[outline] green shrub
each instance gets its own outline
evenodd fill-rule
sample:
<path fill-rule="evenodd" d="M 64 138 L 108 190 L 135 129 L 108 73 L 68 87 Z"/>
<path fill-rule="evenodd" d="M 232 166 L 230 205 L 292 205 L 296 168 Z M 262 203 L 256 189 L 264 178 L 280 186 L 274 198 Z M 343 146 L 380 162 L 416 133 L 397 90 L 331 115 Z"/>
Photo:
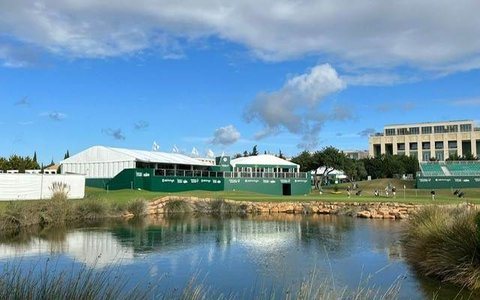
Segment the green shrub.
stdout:
<path fill-rule="evenodd" d="M 168 213 L 189 213 L 193 212 L 193 207 L 187 201 L 183 200 L 173 200 L 175 201 L 170 201 L 165 204 L 165 212 Z"/>
<path fill-rule="evenodd" d="M 406 257 L 413 267 L 423 275 L 435 277 L 439 279 L 472 289 L 480 289 L 480 242 L 476 220 L 478 220 L 478 214 L 467 209 L 449 209 L 432 206 L 423 208 L 416 213 L 412 215 L 403 238 Z"/>
<path fill-rule="evenodd" d="M 41 204 L 38 202 L 22 202 L 12 201 L 8 203 L 0 217 L 0 224 L 1 230 L 16 230 L 22 227 L 34 225 L 39 223 L 39 217 L 38 213 L 40 209 Z"/>
<path fill-rule="evenodd" d="M 127 205 L 127 211 L 135 215 L 135 216 L 139 216 L 146 215 L 147 213 L 147 201 L 143 199 L 135 199 L 137 200 L 130 201 Z"/>
<path fill-rule="evenodd" d="M 39 223 L 40 225 L 55 224 L 62 224 L 71 217 L 72 211 L 72 206 L 71 202 L 67 199 L 67 192 L 62 188 L 61 188 L 54 191 L 50 200 L 40 202 L 40 209 L 38 213 Z"/>
<path fill-rule="evenodd" d="M 109 207 L 106 201 L 102 199 L 85 199 L 77 202 L 76 209 L 75 207 L 76 216 L 81 219 L 97 219 L 109 216 Z"/>

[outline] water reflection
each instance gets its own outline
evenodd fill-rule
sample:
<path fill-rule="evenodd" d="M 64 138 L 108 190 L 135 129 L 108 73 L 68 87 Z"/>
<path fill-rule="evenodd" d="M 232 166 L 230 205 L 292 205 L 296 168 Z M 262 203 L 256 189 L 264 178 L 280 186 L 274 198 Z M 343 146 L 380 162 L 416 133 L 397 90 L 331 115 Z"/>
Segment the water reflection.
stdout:
<path fill-rule="evenodd" d="M 398 278 L 402 278 L 401 298 L 416 299 L 429 298 L 442 286 L 438 299 L 447 298 L 459 291 L 454 287 L 446 286 L 434 281 L 425 280 L 413 274 L 403 260 L 402 248 L 399 241 L 403 222 L 387 220 L 362 220 L 346 217 L 323 215 L 306 216 L 280 214 L 237 217 L 221 217 L 181 215 L 125 221 L 107 222 L 77 226 L 49 228 L 33 228 L 0 238 L 0 264 L 10 261 L 17 257 L 41 258 L 56 255 L 65 260 L 79 262 L 93 268 L 105 268 L 113 265 L 138 280 L 152 281 L 161 278 L 160 286 L 180 288 L 196 273 L 206 274 L 205 282 L 223 291 L 242 291 L 260 283 L 266 286 L 296 285 L 314 269 L 323 278 L 332 278 L 340 284 L 355 287 L 368 276 L 368 285 L 387 288 Z"/>

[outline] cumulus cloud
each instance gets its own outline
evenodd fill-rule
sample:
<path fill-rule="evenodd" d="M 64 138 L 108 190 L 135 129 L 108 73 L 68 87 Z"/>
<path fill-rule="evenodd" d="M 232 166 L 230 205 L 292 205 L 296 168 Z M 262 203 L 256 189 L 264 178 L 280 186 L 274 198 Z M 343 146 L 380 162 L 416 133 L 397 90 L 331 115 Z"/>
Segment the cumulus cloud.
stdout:
<path fill-rule="evenodd" d="M 282 60 L 308 55 L 326 56 L 359 66 L 381 68 L 401 65 L 430 70 L 450 72 L 480 68 L 480 19 L 477 14 L 480 9 L 480 2 L 476 0 L 458 0 L 453 7 L 450 1 L 423 0 L 387 1 L 379 0 L 354 2 L 333 0 L 309 1 L 267 0 L 219 1 L 215 0 L 155 1 L 129 1 L 61 0 L 41 1 L 17 0 L 0 2 L 0 35 L 12 37 L 21 43 L 40 47 L 52 53 L 76 57 L 105 57 L 136 53 L 149 49 L 157 49 L 166 57 L 177 57 L 182 54 L 181 46 L 197 40 L 215 37 L 245 46 L 258 57 L 269 60 Z"/>
<path fill-rule="evenodd" d="M 107 129 L 102 129 L 102 132 L 107 135 L 112 137 L 113 138 L 117 140 L 125 140 L 126 138 L 124 134 L 120 128 L 115 129 L 109 128 L 105 128 Z"/>
<path fill-rule="evenodd" d="M 335 70 L 329 64 L 322 64 L 314 67 L 307 73 L 296 76 L 288 80 L 281 89 L 271 92 L 266 92 L 258 94 L 251 104 L 246 109 L 244 115 L 245 119 L 249 122 L 257 120 L 264 124 L 264 129 L 257 133 L 255 137 L 258 139 L 279 133 L 283 129 L 302 136 L 302 142 L 298 147 L 305 148 L 311 148 L 316 145 L 318 134 L 321 129 L 324 122 L 329 119 L 343 120 L 347 118 L 351 115 L 351 111 L 347 108 L 338 106 L 334 107 L 334 112 L 330 115 L 320 112 L 318 109 L 319 104 L 329 95 L 345 88 L 345 82 L 340 78 Z"/>
<path fill-rule="evenodd" d="M 375 133 L 377 131 L 373 128 L 367 128 L 363 130 L 358 133 L 358 135 L 362 136 L 363 137 L 367 137 Z"/>
<path fill-rule="evenodd" d="M 134 124 L 134 129 L 137 130 L 142 130 L 148 128 L 150 124 L 149 123 L 149 122 L 142 120 L 139 121 Z"/>
<path fill-rule="evenodd" d="M 229 126 L 221 127 L 215 130 L 213 138 L 211 139 L 211 143 L 214 144 L 226 145 L 230 145 L 238 141 L 239 140 L 241 135 L 239 131 L 232 125 L 227 125 Z"/>

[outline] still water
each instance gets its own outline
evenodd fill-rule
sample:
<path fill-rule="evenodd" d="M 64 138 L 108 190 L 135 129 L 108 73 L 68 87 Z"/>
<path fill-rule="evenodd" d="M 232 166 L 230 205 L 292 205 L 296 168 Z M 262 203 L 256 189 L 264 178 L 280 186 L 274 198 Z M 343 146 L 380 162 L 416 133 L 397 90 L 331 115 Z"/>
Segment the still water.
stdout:
<path fill-rule="evenodd" d="M 192 278 L 218 292 L 235 295 L 240 298 L 249 298 L 256 290 L 269 289 L 284 291 L 315 275 L 315 280 L 321 282 L 329 281 L 332 288 L 348 287 L 354 289 L 360 286 L 384 290 L 396 283 L 400 284 L 399 299 L 454 299 L 478 298 L 456 288 L 433 280 L 420 277 L 413 272 L 403 258 L 401 243 L 402 221 L 353 219 L 349 217 L 321 215 L 306 216 L 279 214 L 241 217 L 222 217 L 185 215 L 137 220 L 108 222 L 65 228 L 32 229 L 0 240 L 0 268 L 6 264 L 17 264 L 27 272 L 33 266 L 40 268 L 47 266 L 55 271 L 84 267 L 102 270 L 113 268 L 130 279 L 130 285 L 153 286 L 160 290 L 181 290 Z"/>

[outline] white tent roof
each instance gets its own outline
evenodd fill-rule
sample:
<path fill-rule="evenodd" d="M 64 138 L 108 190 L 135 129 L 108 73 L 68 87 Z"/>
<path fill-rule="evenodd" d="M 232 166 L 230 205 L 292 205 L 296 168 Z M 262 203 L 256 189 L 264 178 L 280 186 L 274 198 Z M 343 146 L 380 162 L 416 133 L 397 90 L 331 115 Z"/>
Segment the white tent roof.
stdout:
<path fill-rule="evenodd" d="M 100 146 L 94 146 L 85 150 L 62 161 L 61 164 L 92 162 L 104 162 L 127 161 L 133 161 L 153 163 L 178 164 L 187 165 L 208 166 L 209 164 L 179 153 L 169 153 L 152 151 L 138 150 Z"/>
<path fill-rule="evenodd" d="M 345 171 L 333 169 L 329 174 L 330 175 L 336 175 L 337 178 L 345 178 L 347 177 L 344 172 Z M 317 168 L 317 175 L 322 175 L 325 170 L 325 166 L 324 166 Z M 312 170 L 311 173 L 312 175 L 315 174 L 315 170 Z M 332 168 L 328 169 L 331 170 L 331 169 Z"/>
<path fill-rule="evenodd" d="M 231 166 L 234 167 L 237 165 L 266 165 L 279 166 L 298 167 L 299 165 L 288 161 L 277 157 L 273 155 L 263 154 L 260 155 L 244 157 L 242 157 L 231 160 Z"/>

